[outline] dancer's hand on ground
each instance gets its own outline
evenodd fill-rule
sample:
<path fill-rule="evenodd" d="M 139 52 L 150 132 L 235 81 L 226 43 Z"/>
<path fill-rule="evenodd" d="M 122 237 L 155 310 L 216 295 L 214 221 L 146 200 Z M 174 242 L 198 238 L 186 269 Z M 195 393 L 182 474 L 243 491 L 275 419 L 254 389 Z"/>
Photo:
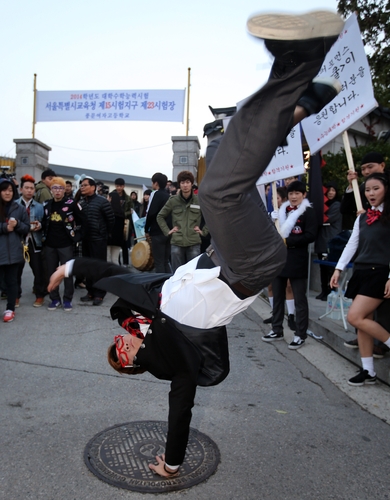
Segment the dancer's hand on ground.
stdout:
<path fill-rule="evenodd" d="M 65 277 L 65 265 L 62 265 L 57 268 L 57 270 L 51 275 L 50 279 L 49 284 L 47 288 L 49 292 L 50 292 L 59 286 L 62 281 Z"/>
<path fill-rule="evenodd" d="M 175 477 L 178 473 L 178 469 L 175 473 L 170 473 L 165 470 L 165 454 L 162 454 L 160 458 L 160 456 L 156 456 L 157 465 L 153 464 L 149 464 L 149 468 L 157 474 L 164 477 Z"/>

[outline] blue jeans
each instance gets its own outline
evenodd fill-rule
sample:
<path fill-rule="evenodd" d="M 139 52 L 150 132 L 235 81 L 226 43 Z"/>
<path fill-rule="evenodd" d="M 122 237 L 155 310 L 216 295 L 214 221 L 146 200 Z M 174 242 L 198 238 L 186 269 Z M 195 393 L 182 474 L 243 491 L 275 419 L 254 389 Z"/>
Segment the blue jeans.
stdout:
<path fill-rule="evenodd" d="M 174 245 L 171 245 L 171 260 L 172 272 L 174 273 L 180 266 L 185 264 L 194 258 L 200 255 L 200 244 L 192 245 L 193 246 L 182 247 Z"/>

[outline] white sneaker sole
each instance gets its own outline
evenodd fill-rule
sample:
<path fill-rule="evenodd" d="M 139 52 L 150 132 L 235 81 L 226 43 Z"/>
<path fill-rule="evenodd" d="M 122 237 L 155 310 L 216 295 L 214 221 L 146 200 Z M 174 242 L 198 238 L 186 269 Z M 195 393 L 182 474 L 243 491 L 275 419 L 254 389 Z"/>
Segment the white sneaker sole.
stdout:
<path fill-rule="evenodd" d="M 261 39 L 274 40 L 302 40 L 334 36 L 338 36 L 344 26 L 344 22 L 337 13 L 329 11 L 313 11 L 301 15 L 269 13 L 270 14 L 259 14 L 251 17 L 247 22 L 247 28 L 250 34 Z"/>

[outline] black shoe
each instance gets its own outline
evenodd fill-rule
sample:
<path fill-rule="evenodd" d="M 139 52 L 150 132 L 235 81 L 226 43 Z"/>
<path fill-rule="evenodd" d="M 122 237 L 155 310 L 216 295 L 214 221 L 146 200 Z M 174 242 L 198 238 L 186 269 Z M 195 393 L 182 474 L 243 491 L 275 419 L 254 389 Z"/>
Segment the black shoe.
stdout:
<path fill-rule="evenodd" d="M 349 347 L 347 348 L 357 349 L 359 348 L 358 343 L 357 337 L 356 339 L 349 341 L 344 342 L 344 346 Z"/>
<path fill-rule="evenodd" d="M 293 349 L 295 350 L 301 348 L 305 343 L 305 339 L 303 339 L 297 336 L 295 336 L 293 340 L 289 345 L 288 347 L 289 349 Z"/>
<path fill-rule="evenodd" d="M 103 300 L 104 299 L 100 297 L 96 297 L 94 298 L 93 299 L 93 304 L 94 306 L 98 306 L 102 304 Z"/>
<path fill-rule="evenodd" d="M 281 340 L 285 339 L 284 338 L 284 334 L 282 333 L 276 333 L 272 331 L 270 333 L 262 337 L 262 340 L 265 342 L 271 342 Z"/>
<path fill-rule="evenodd" d="M 293 314 L 289 314 L 288 317 L 288 324 L 289 328 L 293 331 L 297 331 L 295 330 L 297 329 L 295 319 Z"/>
<path fill-rule="evenodd" d="M 367 370 L 365 370 L 361 369 L 359 373 L 359 374 L 352 378 L 348 381 L 348 384 L 354 386 L 362 386 L 366 384 L 371 385 L 375 384 L 377 379 L 376 375 L 372 376 L 370 376 Z"/>
<path fill-rule="evenodd" d="M 92 301 L 95 299 L 90 295 L 88 294 L 84 296 L 79 299 L 83 302 L 87 302 Z"/>
<path fill-rule="evenodd" d="M 263 321 L 264 324 L 272 324 L 273 318 L 272 314 L 270 317 L 264 320 Z"/>
<path fill-rule="evenodd" d="M 373 348 L 373 357 L 376 359 L 382 359 L 384 356 L 386 352 L 385 349 L 380 346 L 376 345 L 374 345 Z"/>
<path fill-rule="evenodd" d="M 341 86 L 340 82 L 332 78 L 315 78 L 296 104 L 303 107 L 309 116 L 317 113 L 337 96 L 341 90 Z"/>
<path fill-rule="evenodd" d="M 315 299 L 323 301 L 326 301 L 327 300 L 327 296 L 329 292 L 322 291 L 320 294 L 315 297 Z"/>

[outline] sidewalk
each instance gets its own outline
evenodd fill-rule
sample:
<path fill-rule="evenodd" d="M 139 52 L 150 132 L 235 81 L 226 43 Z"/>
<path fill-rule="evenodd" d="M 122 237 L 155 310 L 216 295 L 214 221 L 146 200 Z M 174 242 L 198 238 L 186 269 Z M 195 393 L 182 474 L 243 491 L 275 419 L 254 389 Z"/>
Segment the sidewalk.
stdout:
<path fill-rule="evenodd" d="M 320 320 L 317 318 L 326 312 L 326 302 L 314 299 L 318 292 L 310 291 L 309 296 L 309 329 L 317 336 L 324 337 L 319 341 L 309 336 L 305 346 L 296 351 L 320 371 L 336 386 L 358 404 L 362 408 L 386 422 L 390 423 L 388 416 L 390 412 L 390 353 L 386 354 L 383 359 L 375 359 L 374 363 L 378 378 L 380 382 L 375 385 L 362 387 L 352 387 L 347 382 L 361 366 L 359 350 L 348 348 L 343 345 L 345 340 L 351 340 L 355 338 L 354 329 L 347 323 L 348 331 L 345 331 L 342 320 L 333 320 L 326 317 Z M 270 317 L 270 307 L 267 299 L 260 296 L 252 305 L 252 309 L 263 319 Z M 286 344 L 292 341 L 293 333 L 287 326 L 287 319 L 284 323 L 285 342 Z M 279 350 L 284 351 L 287 346 L 280 342 L 272 343 Z M 271 330 L 271 325 L 264 325 L 265 329 Z"/>

